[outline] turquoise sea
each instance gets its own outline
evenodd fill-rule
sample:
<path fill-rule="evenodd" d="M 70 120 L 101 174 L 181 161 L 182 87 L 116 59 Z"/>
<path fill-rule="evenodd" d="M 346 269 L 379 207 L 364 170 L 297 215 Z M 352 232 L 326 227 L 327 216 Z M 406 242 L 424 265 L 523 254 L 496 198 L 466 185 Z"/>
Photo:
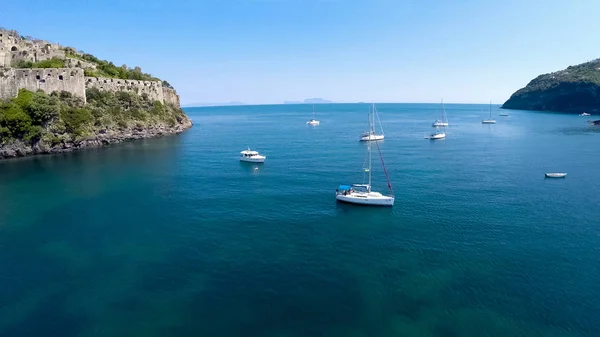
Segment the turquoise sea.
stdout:
<path fill-rule="evenodd" d="M 600 336 L 600 155 L 600 128 L 586 125 L 586 117 L 552 113 L 510 111 L 494 125 L 481 125 L 489 106 L 446 104 L 450 124 L 445 141 L 424 140 L 438 114 L 438 104 L 377 104 L 386 137 L 380 145 L 397 199 L 394 208 L 369 208 L 335 203 L 334 189 L 340 184 L 362 182 L 366 145 L 357 139 L 367 126 L 368 104 L 315 105 L 319 127 L 305 126 L 312 113 L 311 105 L 284 105 L 194 108 L 185 109 L 196 125 L 183 134 L 69 154 L 0 161 L 0 337 L 53 336 L 287 336 L 420 336 L 458 337 L 463 336 Z M 239 163 L 237 154 L 249 146 L 268 156 L 264 165 Z M 386 182 L 376 155 L 373 165 L 373 187 L 385 192 Z M 568 172 L 566 179 L 544 179 L 544 172 Z"/>

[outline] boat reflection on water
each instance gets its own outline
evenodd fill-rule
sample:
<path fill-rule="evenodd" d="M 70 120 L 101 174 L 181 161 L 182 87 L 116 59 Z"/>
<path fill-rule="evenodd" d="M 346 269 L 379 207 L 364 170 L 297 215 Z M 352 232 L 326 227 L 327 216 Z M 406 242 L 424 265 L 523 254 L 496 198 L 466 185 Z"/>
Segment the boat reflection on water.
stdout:
<path fill-rule="evenodd" d="M 246 171 L 251 173 L 253 174 L 257 174 L 261 172 L 264 166 L 264 164 L 257 163 L 253 163 L 240 161 L 240 167 Z"/>

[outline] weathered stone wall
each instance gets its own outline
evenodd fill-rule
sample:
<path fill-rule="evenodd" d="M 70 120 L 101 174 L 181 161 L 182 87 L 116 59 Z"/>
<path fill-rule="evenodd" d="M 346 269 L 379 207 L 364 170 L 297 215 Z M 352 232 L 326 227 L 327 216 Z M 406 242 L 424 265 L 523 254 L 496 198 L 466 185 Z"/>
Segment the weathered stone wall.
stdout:
<path fill-rule="evenodd" d="M 179 97 L 174 89 L 163 87 L 162 89 L 163 91 L 164 103 L 173 105 L 177 107 L 180 107 L 180 101 Z"/>
<path fill-rule="evenodd" d="M 15 82 L 15 78 L 14 69 L 8 70 L 0 70 L 0 99 L 5 100 L 3 99 L 8 99 L 16 96 L 18 89 Z"/>
<path fill-rule="evenodd" d="M 53 68 L 41 69 L 11 69 L 0 70 L 0 99 L 4 100 L 12 98 L 16 96 L 19 89 L 23 88 L 33 91 L 42 90 L 48 94 L 57 91 L 66 91 L 85 100 L 85 90 L 91 88 L 96 88 L 102 91 L 108 91 L 115 92 L 119 91 L 132 92 L 141 95 L 146 94 L 150 100 L 157 100 L 165 104 L 171 104 L 177 107 L 181 106 L 179 97 L 174 89 L 163 87 L 161 81 L 148 81 L 128 80 L 109 78 L 85 77 L 83 69 L 79 68 L 63 68 L 57 69 Z"/>
<path fill-rule="evenodd" d="M 133 92 L 139 95 L 148 94 L 149 99 L 164 102 L 164 99 L 162 87 L 162 83 L 158 81 L 147 81 L 129 80 L 109 78 L 93 77 L 85 77 L 85 88 L 97 88 L 102 91 L 107 91 L 116 92 L 118 91 Z"/>
<path fill-rule="evenodd" d="M 55 57 L 65 59 L 65 52 L 61 46 L 44 40 L 26 40 L 21 38 L 16 31 L 0 30 L 0 67 L 8 67 L 17 62 L 22 61 L 26 61 L 37 62 Z"/>
<path fill-rule="evenodd" d="M 146 94 L 150 100 L 157 100 L 163 103 L 180 106 L 179 95 L 172 89 L 164 87 L 160 81 L 145 81 L 90 77 L 85 77 L 83 68 L 97 68 L 94 63 L 66 57 L 65 50 L 60 45 L 41 40 L 22 38 L 16 31 L 0 29 L 0 99 L 8 99 L 16 96 L 19 89 L 23 88 L 33 91 L 40 89 L 47 93 L 55 91 L 66 91 L 85 100 L 85 90 L 89 88 L 97 88 L 102 91 L 120 91 L 133 92 L 139 95 Z M 66 68 L 54 69 L 14 69 L 9 67 L 20 61 L 38 62 L 54 57 L 65 59 Z"/>
<path fill-rule="evenodd" d="M 7 52 L 6 50 L 6 46 L 2 43 L 0 43 L 0 68 L 5 67 L 9 67 L 10 65 L 10 52 Z"/>
<path fill-rule="evenodd" d="M 0 78 L 0 99 L 7 99 L 15 97 L 19 89 L 23 88 L 32 91 L 42 90 L 47 93 L 51 93 L 55 91 L 66 91 L 71 93 L 75 96 L 81 97 L 85 102 L 85 86 L 83 69 L 73 68 L 50 68 L 46 69 L 13 69 L 5 70 Z"/>

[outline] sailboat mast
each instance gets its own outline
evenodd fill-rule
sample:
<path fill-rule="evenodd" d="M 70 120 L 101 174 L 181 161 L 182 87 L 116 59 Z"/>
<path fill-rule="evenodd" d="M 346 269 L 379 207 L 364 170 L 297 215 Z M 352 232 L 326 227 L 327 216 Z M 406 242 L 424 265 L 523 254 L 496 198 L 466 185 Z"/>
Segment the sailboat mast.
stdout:
<path fill-rule="evenodd" d="M 369 115 L 369 130 L 371 134 L 374 134 L 374 120 L 375 116 L 374 115 L 375 107 L 373 102 L 372 109 L 372 110 L 370 114 Z"/>
<path fill-rule="evenodd" d="M 490 99 L 489 113 L 489 117 L 491 120 L 491 111 L 492 103 Z"/>
<path fill-rule="evenodd" d="M 445 111 L 444 106 L 443 99 L 441 99 L 441 105 L 442 109 L 441 114 L 441 119 L 443 123 L 445 121 L 444 116 Z"/>
<path fill-rule="evenodd" d="M 313 119 L 315 119 L 315 115 L 314 104 L 312 105 Z"/>
<path fill-rule="evenodd" d="M 370 140 L 368 143 L 369 167 L 368 165 L 368 187 L 370 192 L 371 184 L 371 177 L 372 161 L 371 142 Z"/>

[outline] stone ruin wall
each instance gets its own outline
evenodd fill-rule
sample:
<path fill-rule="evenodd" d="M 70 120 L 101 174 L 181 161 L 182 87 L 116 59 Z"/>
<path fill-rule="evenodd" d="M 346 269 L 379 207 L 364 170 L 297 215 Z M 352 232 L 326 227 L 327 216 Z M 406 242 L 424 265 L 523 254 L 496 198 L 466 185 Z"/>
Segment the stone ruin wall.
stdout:
<path fill-rule="evenodd" d="M 71 68 L 51 68 L 37 69 L 12 69 L 1 71 L 0 82 L 0 99 L 9 99 L 16 96 L 19 89 L 23 88 L 32 91 L 42 90 L 47 93 L 51 93 L 55 91 L 66 91 L 71 93 L 75 96 L 80 97 L 85 101 L 85 95 L 84 74 L 83 69 Z"/>
<path fill-rule="evenodd" d="M 163 87 L 162 90 L 163 90 L 164 102 L 166 104 L 170 104 L 175 106 L 176 107 L 180 107 L 180 99 L 175 90 L 170 88 Z"/>
<path fill-rule="evenodd" d="M 85 100 L 85 90 L 94 87 L 102 91 L 120 91 L 133 92 L 139 95 L 147 94 L 150 100 L 157 100 L 164 104 L 172 104 L 179 108 L 180 104 L 179 97 L 173 89 L 164 87 L 160 81 L 144 81 L 94 77 L 85 77 L 82 67 L 96 68 L 95 64 L 85 61 L 66 57 L 64 49 L 59 45 L 42 40 L 28 39 L 22 39 L 17 31 L 0 29 L 0 99 L 5 100 L 15 97 L 21 88 L 33 91 L 42 90 L 49 94 L 54 91 L 66 91 Z M 10 68 L 12 64 L 21 60 L 35 62 L 49 59 L 54 57 L 64 59 L 68 68 L 26 69 L 18 69 Z"/>
<path fill-rule="evenodd" d="M 83 69 L 79 68 L 61 68 L 57 69 L 53 68 L 35 69 L 15 69 L 11 68 L 7 70 L 0 70 L 0 99 L 4 100 L 12 98 L 16 96 L 19 89 L 23 88 L 32 91 L 42 90 L 49 94 L 55 91 L 66 91 L 85 100 L 85 90 L 91 88 L 96 88 L 102 91 L 109 91 L 113 92 L 122 91 L 135 93 L 139 95 L 147 94 L 149 100 L 157 100 L 164 104 L 172 104 L 179 108 L 180 104 L 179 97 L 175 90 L 164 87 L 160 81 L 144 81 L 94 77 L 85 77 Z"/>
<path fill-rule="evenodd" d="M 157 100 L 164 104 L 164 99 L 162 83 L 157 81 L 149 81 L 129 80 L 109 78 L 93 77 L 85 77 L 85 89 L 96 88 L 102 91 L 108 91 L 115 92 L 119 91 L 132 92 L 140 95 L 147 94 L 150 100 Z"/>
<path fill-rule="evenodd" d="M 60 45 L 41 40 L 25 40 L 20 37 L 16 31 L 11 31 L 0 29 L 0 67 L 9 67 L 16 62 L 21 61 L 25 61 L 38 62 L 55 57 L 64 59 L 66 57 L 65 52 Z"/>

